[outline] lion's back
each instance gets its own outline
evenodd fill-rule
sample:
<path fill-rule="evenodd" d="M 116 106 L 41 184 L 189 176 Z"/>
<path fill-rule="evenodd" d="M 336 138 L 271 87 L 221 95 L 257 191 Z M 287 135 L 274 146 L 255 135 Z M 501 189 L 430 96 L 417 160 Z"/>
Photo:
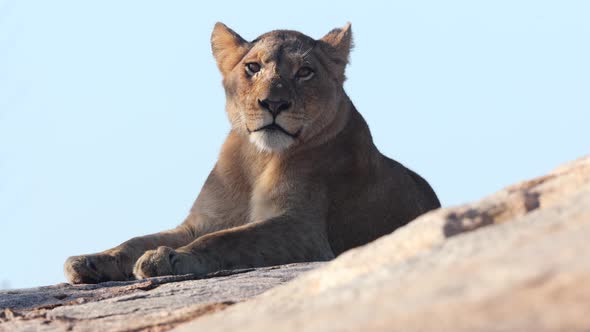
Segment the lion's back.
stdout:
<path fill-rule="evenodd" d="M 396 161 L 384 156 L 375 149 L 372 153 L 374 160 L 367 168 L 362 169 L 356 168 L 345 176 L 340 176 L 341 183 L 333 186 L 332 194 L 333 198 L 329 211 L 328 224 L 328 235 L 332 249 L 336 255 L 351 248 L 371 242 L 377 238 L 390 233 L 419 216 L 429 211 L 440 207 L 440 203 L 436 194 L 428 182 L 415 172 Z"/>

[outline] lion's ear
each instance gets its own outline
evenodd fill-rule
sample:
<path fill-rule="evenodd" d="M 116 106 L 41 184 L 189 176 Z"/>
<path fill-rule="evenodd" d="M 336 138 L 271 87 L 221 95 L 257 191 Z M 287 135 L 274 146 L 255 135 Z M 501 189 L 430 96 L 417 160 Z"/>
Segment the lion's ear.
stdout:
<path fill-rule="evenodd" d="M 217 64 L 222 74 L 225 75 L 235 67 L 235 66 L 247 52 L 250 44 L 235 32 L 222 23 L 217 22 L 214 27 L 211 37 L 211 45 L 213 54 L 217 62 Z"/>
<path fill-rule="evenodd" d="M 323 42 L 328 45 L 330 49 L 329 53 L 332 59 L 339 64 L 344 64 L 348 63 L 349 54 L 352 47 L 352 35 L 351 24 L 347 23 L 344 27 L 331 30 L 331 31 L 319 40 Z"/>

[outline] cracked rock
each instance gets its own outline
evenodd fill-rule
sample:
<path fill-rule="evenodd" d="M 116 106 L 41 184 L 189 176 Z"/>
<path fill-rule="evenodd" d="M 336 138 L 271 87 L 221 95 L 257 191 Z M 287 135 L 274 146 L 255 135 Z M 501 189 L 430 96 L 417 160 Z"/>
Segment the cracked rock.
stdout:
<path fill-rule="evenodd" d="M 20 290 L 0 291 L 0 331 L 313 331 L 589 331 L 590 324 L 590 156 L 567 164 L 544 176 L 515 184 L 479 201 L 460 206 L 443 208 L 426 214 L 376 241 L 344 253 L 329 263 L 307 263 L 238 271 L 223 271 L 198 280 L 191 276 L 162 277 L 130 282 L 111 282 L 95 285 L 59 285 Z"/>

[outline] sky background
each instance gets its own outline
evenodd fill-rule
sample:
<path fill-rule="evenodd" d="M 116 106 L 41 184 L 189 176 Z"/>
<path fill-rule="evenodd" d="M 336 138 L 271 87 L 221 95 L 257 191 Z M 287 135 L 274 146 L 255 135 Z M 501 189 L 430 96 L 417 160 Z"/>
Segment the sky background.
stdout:
<path fill-rule="evenodd" d="M 240 2 L 222 1 L 52 1 L 0 0 L 0 253 L 0 288 L 20 288 L 64 282 L 62 267 L 67 256 L 102 251 L 135 236 L 172 228 L 183 220 L 216 159 L 228 130 L 221 79 L 210 52 L 209 37 L 215 21 L 222 21 L 249 40 L 269 30 L 284 28 L 298 30 L 318 39 L 333 28 L 352 22 L 355 46 L 347 73 L 346 91 L 369 124 L 378 149 L 423 175 L 434 187 L 445 207 L 478 199 L 509 184 L 543 174 L 562 163 L 590 153 L 590 1 L 297 1 L 288 5 L 277 1 Z"/>

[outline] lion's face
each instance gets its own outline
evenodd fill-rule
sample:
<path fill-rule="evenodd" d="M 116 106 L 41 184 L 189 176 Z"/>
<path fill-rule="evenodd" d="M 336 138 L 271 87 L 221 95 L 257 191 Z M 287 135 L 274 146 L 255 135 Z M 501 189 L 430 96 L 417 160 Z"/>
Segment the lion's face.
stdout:
<path fill-rule="evenodd" d="M 280 152 L 296 144 L 303 144 L 309 138 L 318 134 L 336 118 L 344 77 L 344 71 L 350 46 L 350 28 L 334 30 L 321 40 L 316 40 L 295 31 L 274 31 L 263 35 L 251 42 L 246 42 L 234 32 L 218 22 L 212 36 L 213 52 L 223 75 L 227 101 L 226 107 L 233 129 L 248 136 L 250 141 L 263 151 Z"/>

